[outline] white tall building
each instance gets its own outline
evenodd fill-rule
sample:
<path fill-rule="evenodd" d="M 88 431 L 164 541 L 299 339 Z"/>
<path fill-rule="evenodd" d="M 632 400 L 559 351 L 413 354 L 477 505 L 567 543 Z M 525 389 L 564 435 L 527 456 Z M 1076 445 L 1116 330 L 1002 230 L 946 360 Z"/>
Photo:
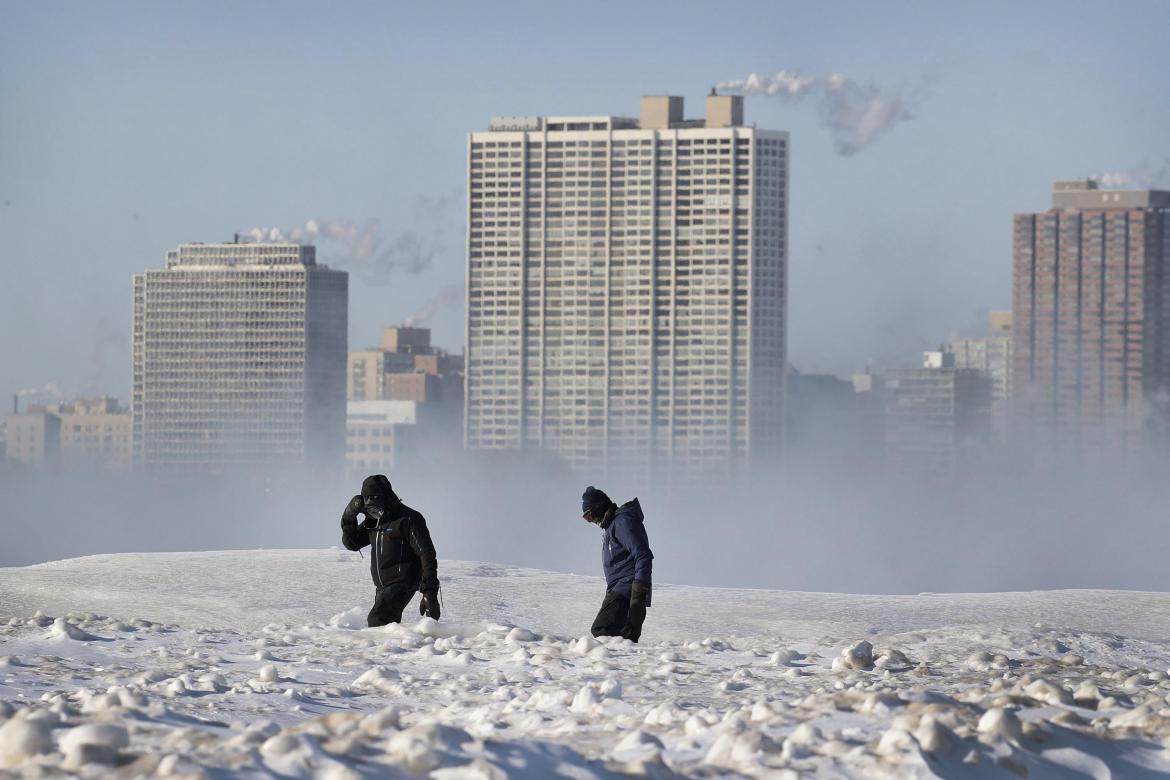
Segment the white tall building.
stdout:
<path fill-rule="evenodd" d="M 471 448 L 540 448 L 557 453 L 577 468 L 678 474 L 724 469 L 749 459 L 764 460 L 778 452 L 781 434 L 786 335 L 786 255 L 788 134 L 743 125 L 741 97 L 710 95 L 705 120 L 684 120 L 681 97 L 644 97 L 639 119 L 610 116 L 496 118 L 487 131 L 469 135 L 468 295 L 465 439 Z"/>
<path fill-rule="evenodd" d="M 237 467 L 274 468 L 306 466 L 343 473 L 345 453 L 348 274 L 316 264 L 314 247 L 295 244 L 186 244 L 168 252 L 165 269 L 150 269 L 134 276 L 133 377 L 132 402 L 135 460 L 148 468 L 221 469 Z"/>

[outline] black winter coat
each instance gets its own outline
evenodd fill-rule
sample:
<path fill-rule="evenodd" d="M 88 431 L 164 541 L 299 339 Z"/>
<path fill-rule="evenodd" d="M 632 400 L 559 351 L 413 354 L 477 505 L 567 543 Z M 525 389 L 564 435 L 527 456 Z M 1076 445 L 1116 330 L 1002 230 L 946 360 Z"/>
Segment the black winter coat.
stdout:
<path fill-rule="evenodd" d="M 371 576 L 379 589 L 393 585 L 409 585 L 425 593 L 437 591 L 439 585 L 437 575 L 437 556 L 424 517 L 418 512 L 405 505 L 396 498 L 376 526 L 358 525 L 356 513 L 348 505 L 342 516 L 342 543 L 348 550 L 357 551 L 369 545 L 372 549 L 371 564 Z"/>

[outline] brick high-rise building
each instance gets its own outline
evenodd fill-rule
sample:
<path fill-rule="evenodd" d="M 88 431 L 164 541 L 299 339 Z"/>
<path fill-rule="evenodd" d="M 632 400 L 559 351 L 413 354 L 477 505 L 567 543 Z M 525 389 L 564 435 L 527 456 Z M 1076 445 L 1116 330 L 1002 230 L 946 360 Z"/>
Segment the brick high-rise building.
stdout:
<path fill-rule="evenodd" d="M 164 269 L 149 269 L 134 276 L 134 304 L 132 409 L 136 460 L 151 469 L 224 470 L 241 467 L 277 469 L 290 466 L 323 467 L 340 475 L 344 466 L 348 274 L 316 264 L 314 247 L 288 243 L 231 243 L 227 244 L 186 244 L 168 252 Z"/>
<path fill-rule="evenodd" d="M 640 118 L 593 116 L 496 118 L 487 130 L 469 135 L 469 169 L 466 442 L 470 448 L 551 450 L 575 467 L 622 473 L 703 471 L 776 455 L 781 440 L 785 353 L 788 134 L 743 125 L 742 97 L 710 95 L 705 119 L 684 120 L 681 97 L 643 97 Z"/>
<path fill-rule="evenodd" d="M 1052 208 L 1045 212 L 1020 214 L 1014 216 L 1013 346 L 1014 354 L 1012 380 L 1015 409 L 1040 442 L 1121 452 L 1134 450 L 1165 425 L 1170 362 L 1170 192 L 1153 190 L 1123 191 L 1100 190 L 1093 180 L 1055 183 Z"/>

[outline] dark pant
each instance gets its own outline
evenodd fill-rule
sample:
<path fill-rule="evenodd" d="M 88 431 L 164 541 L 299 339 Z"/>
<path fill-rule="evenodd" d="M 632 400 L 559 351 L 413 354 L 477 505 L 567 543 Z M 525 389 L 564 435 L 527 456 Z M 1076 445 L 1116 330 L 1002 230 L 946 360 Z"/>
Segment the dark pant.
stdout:
<path fill-rule="evenodd" d="M 377 590 L 373 606 L 368 615 L 367 622 L 369 627 L 376 627 L 388 624 L 401 622 L 403 611 L 413 598 L 418 588 L 417 584 L 401 583 L 392 583 L 383 588 Z"/>
<path fill-rule="evenodd" d="M 592 636 L 620 636 L 625 627 L 629 608 L 629 599 L 625 596 L 614 591 L 607 591 L 599 611 L 591 627 Z"/>

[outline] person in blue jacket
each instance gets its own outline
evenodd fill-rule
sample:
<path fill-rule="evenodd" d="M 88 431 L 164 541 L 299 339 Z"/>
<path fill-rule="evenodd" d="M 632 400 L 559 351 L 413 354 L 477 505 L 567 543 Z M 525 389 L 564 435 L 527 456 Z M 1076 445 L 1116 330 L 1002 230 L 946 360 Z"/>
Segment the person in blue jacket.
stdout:
<path fill-rule="evenodd" d="M 583 519 L 601 527 L 603 536 L 602 559 L 607 589 L 599 612 L 591 627 L 592 636 L 621 636 L 638 643 L 651 598 L 652 554 L 644 526 L 644 517 L 639 501 L 635 498 L 619 507 L 602 491 L 590 485 L 582 495 Z"/>

